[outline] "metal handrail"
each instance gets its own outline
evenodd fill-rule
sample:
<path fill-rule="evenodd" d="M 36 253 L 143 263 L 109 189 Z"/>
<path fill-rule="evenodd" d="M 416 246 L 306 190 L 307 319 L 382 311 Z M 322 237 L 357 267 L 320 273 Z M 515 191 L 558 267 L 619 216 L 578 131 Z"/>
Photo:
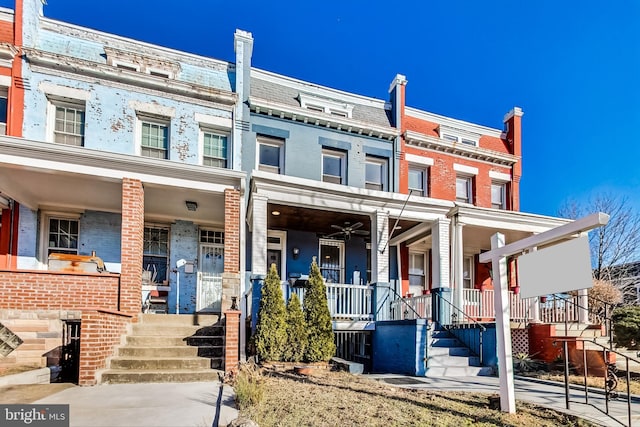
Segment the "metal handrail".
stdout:
<path fill-rule="evenodd" d="M 617 377 L 615 374 L 615 363 L 613 364 L 614 369 L 610 369 L 612 364 L 608 363 L 607 351 L 608 352 L 621 356 L 625 359 L 626 381 L 626 387 L 628 426 L 631 427 L 632 423 L 630 383 L 631 382 L 629 364 L 630 360 L 640 364 L 640 360 L 634 358 L 612 349 L 595 341 L 595 337 L 593 340 L 581 339 L 579 338 L 575 341 L 588 342 L 594 344 L 603 349 L 603 358 L 605 365 L 606 372 L 605 381 L 605 413 L 609 415 L 609 401 L 614 394 L 612 392 L 617 384 Z M 584 375 L 585 397 L 586 404 L 588 404 L 587 369 L 586 356 L 586 347 L 583 343 Z M 568 382 L 568 368 L 565 372 L 565 382 Z M 567 403 L 568 401 L 568 389 L 567 392 Z M 568 357 L 565 354 L 565 359 Z"/>
<path fill-rule="evenodd" d="M 435 296 L 446 303 L 457 312 L 462 314 L 462 317 L 467 319 L 471 321 L 470 324 L 480 329 L 479 333 L 478 350 L 474 349 L 471 344 L 466 342 L 463 339 L 462 341 L 468 349 L 474 352 L 478 355 L 480 364 L 481 366 L 483 362 L 483 333 L 486 332 L 486 327 L 468 315 L 462 310 L 441 295 L 436 292 Z M 458 329 L 453 327 L 461 325 L 467 325 L 470 323 L 459 323 L 455 325 L 447 325 L 440 322 L 438 323 L 450 332 L 453 329 Z M 452 314 L 452 318 L 454 315 L 457 319 L 457 314 Z"/>
<path fill-rule="evenodd" d="M 392 291 L 395 296 L 406 306 L 419 318 L 422 319 L 423 317 L 410 305 L 402 298 L 393 287 L 387 285 L 387 286 L 382 285 L 382 286 L 378 285 L 377 287 L 382 288 L 386 288 Z M 376 311 L 375 316 L 374 318 L 378 318 L 378 314 L 380 310 L 383 306 L 385 301 L 389 298 L 389 295 L 387 295 Z"/>

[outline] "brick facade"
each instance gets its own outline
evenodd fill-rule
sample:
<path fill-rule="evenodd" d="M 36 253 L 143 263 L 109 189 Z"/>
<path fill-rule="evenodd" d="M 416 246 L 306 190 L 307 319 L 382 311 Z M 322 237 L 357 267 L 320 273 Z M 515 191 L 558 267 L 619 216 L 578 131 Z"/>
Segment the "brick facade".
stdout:
<path fill-rule="evenodd" d="M 225 199 L 225 228 L 224 273 L 238 273 L 240 268 L 240 191 L 233 189 L 227 189 L 224 191 Z"/>
<path fill-rule="evenodd" d="M 129 326 L 132 316 L 120 312 L 103 310 L 83 310 L 81 324 L 80 352 L 79 385 L 95 385 L 98 380 L 96 374 L 98 370 L 106 368 L 106 362 L 108 358 L 112 356 L 116 347 L 121 343 L 122 335 L 126 333 L 128 324 Z"/>
<path fill-rule="evenodd" d="M 239 364 L 239 349 L 240 327 L 240 318 L 241 312 L 236 310 L 229 310 L 224 312 L 225 316 L 225 347 L 224 366 L 225 372 L 237 371 Z"/>
<path fill-rule="evenodd" d="M 141 309 L 142 276 L 143 254 L 144 210 L 144 190 L 141 181 L 132 179 L 124 178 L 122 184 L 122 217 L 121 240 L 121 294 L 119 311 L 133 315 L 135 321 Z"/>
<path fill-rule="evenodd" d="M 29 310 L 71 310 L 88 307 L 97 307 L 114 310 L 118 309 L 118 301 L 120 277 L 114 274 L 80 273 L 71 274 L 46 271 L 0 271 L 0 283 L 2 283 L 2 291 L 0 295 L 0 309 Z"/>

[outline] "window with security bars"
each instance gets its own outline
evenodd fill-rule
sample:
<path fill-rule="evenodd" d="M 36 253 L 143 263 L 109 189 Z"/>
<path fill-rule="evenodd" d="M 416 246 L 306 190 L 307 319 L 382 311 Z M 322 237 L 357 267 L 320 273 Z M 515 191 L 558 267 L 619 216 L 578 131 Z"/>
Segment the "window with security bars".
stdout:
<path fill-rule="evenodd" d="M 227 137 L 225 136 L 203 131 L 203 165 L 223 168 L 227 168 Z"/>
<path fill-rule="evenodd" d="M 169 250 L 169 232 L 168 228 L 158 227 L 144 227 L 143 250 L 143 269 L 152 272 L 152 277 L 157 283 L 167 279 Z"/>
<path fill-rule="evenodd" d="M 220 244 L 224 244 L 224 231 L 204 230 L 200 230 L 200 243 Z"/>
<path fill-rule="evenodd" d="M 78 220 L 58 218 L 49 218 L 48 240 L 47 251 L 47 255 L 53 253 L 78 254 L 78 247 L 79 227 Z"/>
<path fill-rule="evenodd" d="M 141 155 L 147 157 L 163 159 L 168 159 L 168 126 L 164 124 L 143 121 L 141 124 Z"/>
<path fill-rule="evenodd" d="M 55 106 L 54 142 L 64 144 L 78 146 L 83 146 L 84 142 L 85 112 L 80 108 L 73 106 Z"/>

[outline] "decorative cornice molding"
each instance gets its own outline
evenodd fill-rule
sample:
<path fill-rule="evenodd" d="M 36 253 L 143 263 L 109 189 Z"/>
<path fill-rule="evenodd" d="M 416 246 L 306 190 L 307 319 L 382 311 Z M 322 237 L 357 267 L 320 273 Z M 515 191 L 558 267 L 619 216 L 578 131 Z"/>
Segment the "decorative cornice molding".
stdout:
<path fill-rule="evenodd" d="M 460 143 L 454 143 L 438 138 L 421 134 L 413 131 L 406 131 L 404 135 L 406 143 L 410 145 L 438 152 L 442 152 L 456 155 L 467 158 L 505 166 L 511 166 L 519 161 L 519 157 L 509 154 L 500 153 L 495 151 Z"/>
<path fill-rule="evenodd" d="M 300 107 L 294 107 L 261 99 L 252 96 L 249 100 L 250 107 L 253 112 L 295 121 L 307 124 L 326 127 L 350 133 L 383 139 L 392 140 L 399 135 L 399 131 L 394 128 L 377 126 L 344 117 L 334 116 Z"/>
<path fill-rule="evenodd" d="M 136 87 L 158 90 L 164 93 L 180 95 L 231 106 L 235 104 L 237 97 L 235 93 L 219 89 L 154 76 L 124 69 L 121 69 L 108 65 L 33 49 L 23 49 L 34 71 L 40 66 L 43 72 L 47 71 L 51 74 L 60 75 L 61 72 L 67 72 L 71 74 L 103 79 Z"/>

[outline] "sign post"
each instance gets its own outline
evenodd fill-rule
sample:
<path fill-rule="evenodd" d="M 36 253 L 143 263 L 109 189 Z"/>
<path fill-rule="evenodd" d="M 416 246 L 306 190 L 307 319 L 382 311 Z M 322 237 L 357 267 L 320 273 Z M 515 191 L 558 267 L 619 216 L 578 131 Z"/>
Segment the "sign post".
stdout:
<path fill-rule="evenodd" d="M 479 263 L 491 262 L 494 278 L 497 351 L 499 364 L 500 390 L 500 398 L 501 408 L 503 412 L 515 413 L 515 395 L 513 377 L 513 368 L 510 326 L 510 314 L 506 257 L 519 254 L 526 250 L 531 250 L 540 246 L 552 246 L 564 241 L 573 239 L 582 233 L 606 224 L 609 220 L 609 215 L 602 213 L 596 213 L 572 222 L 520 240 L 505 246 L 504 236 L 498 232 L 492 238 L 490 251 L 480 254 Z M 535 290 L 527 289 L 524 293 L 531 296 L 536 294 Z M 548 273 L 552 275 L 557 273 L 552 266 Z M 541 292 L 550 293 L 548 289 L 544 288 Z M 570 254 L 572 260 L 576 258 L 574 254 Z M 590 283 L 582 287 L 591 287 Z M 532 282 L 525 278 L 524 282 Z M 590 279 L 590 267 L 588 271 Z M 521 295 L 523 290 L 521 286 Z"/>

